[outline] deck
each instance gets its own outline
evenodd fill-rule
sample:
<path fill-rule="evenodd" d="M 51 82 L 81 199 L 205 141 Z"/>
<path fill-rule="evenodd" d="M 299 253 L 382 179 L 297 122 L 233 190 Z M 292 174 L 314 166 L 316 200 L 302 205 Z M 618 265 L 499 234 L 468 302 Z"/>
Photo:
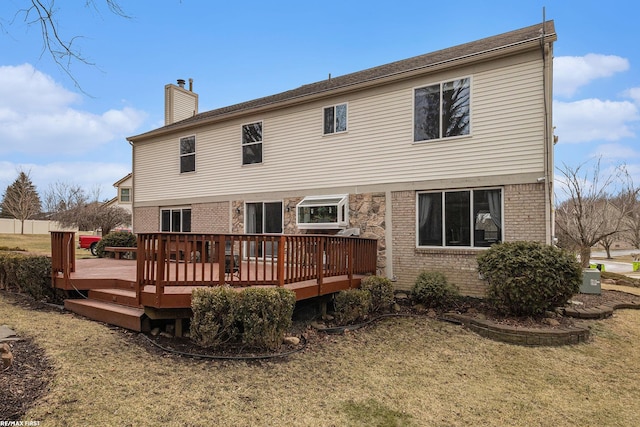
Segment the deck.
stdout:
<path fill-rule="evenodd" d="M 52 286 L 68 291 L 88 291 L 88 300 L 66 300 L 65 306 L 75 312 L 91 318 L 137 330 L 145 329 L 145 319 L 189 318 L 192 292 L 195 288 L 227 285 L 239 289 L 247 287 L 283 287 L 294 291 L 297 301 L 330 294 L 346 289 L 358 287 L 363 276 L 376 273 L 377 240 L 350 237 L 317 235 L 276 235 L 153 233 L 139 234 L 137 240 L 136 260 L 100 258 L 75 260 L 75 235 L 71 232 L 52 232 Z"/>

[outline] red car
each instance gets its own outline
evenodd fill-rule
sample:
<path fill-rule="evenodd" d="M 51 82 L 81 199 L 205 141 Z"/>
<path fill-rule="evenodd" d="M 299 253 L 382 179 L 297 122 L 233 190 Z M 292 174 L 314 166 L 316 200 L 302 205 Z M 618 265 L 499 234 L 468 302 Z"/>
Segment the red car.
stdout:
<path fill-rule="evenodd" d="M 96 247 L 97 243 L 101 240 L 101 236 L 85 235 L 79 235 L 79 243 L 78 248 L 81 248 L 90 250 L 92 255 L 96 256 Z"/>

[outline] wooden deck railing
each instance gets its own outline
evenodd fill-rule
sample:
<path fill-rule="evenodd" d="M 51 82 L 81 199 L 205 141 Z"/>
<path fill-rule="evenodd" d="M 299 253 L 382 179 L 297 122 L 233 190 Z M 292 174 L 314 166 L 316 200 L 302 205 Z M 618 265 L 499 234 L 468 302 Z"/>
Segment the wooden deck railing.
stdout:
<path fill-rule="evenodd" d="M 139 299 L 142 290 L 149 285 L 155 286 L 156 300 L 161 301 L 165 286 L 203 286 L 220 285 L 245 286 L 266 285 L 283 286 L 290 283 L 315 280 L 321 288 L 324 279 L 333 276 L 347 276 L 351 280 L 354 274 L 376 273 L 377 240 L 351 237 L 316 235 L 217 234 L 142 233 L 137 235 L 137 293 Z"/>
<path fill-rule="evenodd" d="M 55 286 L 55 280 L 62 275 L 65 284 L 66 286 L 69 282 L 70 273 L 75 271 L 75 232 L 52 231 L 51 234 L 51 261 L 52 265 L 51 270 L 52 286 Z"/>

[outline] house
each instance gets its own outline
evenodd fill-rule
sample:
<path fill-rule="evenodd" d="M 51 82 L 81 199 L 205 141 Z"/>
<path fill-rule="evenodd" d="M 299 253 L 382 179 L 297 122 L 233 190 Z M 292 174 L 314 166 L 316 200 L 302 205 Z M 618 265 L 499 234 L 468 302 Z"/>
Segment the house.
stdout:
<path fill-rule="evenodd" d="M 132 201 L 132 195 L 133 177 L 131 172 L 113 184 L 113 185 L 117 190 L 117 196 L 105 203 L 106 207 L 116 206 L 124 209 L 131 213 L 133 212 Z M 123 224 L 122 226 L 127 229 L 131 229 L 131 224 Z"/>
<path fill-rule="evenodd" d="M 486 285 L 477 274 L 476 254 L 498 241 L 532 240 L 551 243 L 553 234 L 553 190 L 552 71 L 553 43 L 557 40 L 553 20 L 447 49 L 298 87 L 285 92 L 205 112 L 198 112 L 198 95 L 181 80 L 165 87 L 165 126 L 127 139 L 133 146 L 134 233 L 166 232 L 219 233 L 351 234 L 378 239 L 377 273 L 391 278 L 399 289 L 409 289 L 421 270 L 441 271 L 467 295 L 482 296 Z"/>

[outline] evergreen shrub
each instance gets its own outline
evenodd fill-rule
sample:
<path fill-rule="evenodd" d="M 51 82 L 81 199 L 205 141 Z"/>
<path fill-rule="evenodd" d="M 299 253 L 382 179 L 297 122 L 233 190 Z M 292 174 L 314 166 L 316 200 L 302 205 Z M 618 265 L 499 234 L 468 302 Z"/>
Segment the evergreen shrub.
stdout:
<path fill-rule="evenodd" d="M 96 248 L 96 255 L 101 258 L 105 257 L 104 247 L 137 247 L 137 240 L 135 235 L 129 232 L 125 231 L 116 231 L 110 233 L 105 236 L 97 243 Z"/>
<path fill-rule="evenodd" d="M 340 325 L 347 325 L 366 318 L 370 310 L 371 306 L 372 297 L 369 291 L 361 289 L 349 289 L 347 290 L 342 290 L 335 295 L 334 304 L 335 320 Z"/>
<path fill-rule="evenodd" d="M 518 241 L 497 244 L 477 256 L 478 270 L 488 283 L 487 299 L 500 313 L 522 316 L 532 316 L 541 315 L 546 311 L 565 304 L 579 290 L 582 275 L 581 268 L 574 255 L 556 247 L 536 242 Z"/>
<path fill-rule="evenodd" d="M 373 312 L 388 310 L 394 301 L 393 284 L 388 278 L 379 276 L 368 276 L 362 279 L 360 288 L 370 293 L 371 297 L 371 305 L 370 310 Z"/>
<path fill-rule="evenodd" d="M 414 301 L 430 308 L 446 308 L 455 302 L 459 297 L 459 292 L 456 286 L 448 283 L 445 275 L 439 272 L 424 271 L 419 274 L 412 288 L 412 297 Z"/>

